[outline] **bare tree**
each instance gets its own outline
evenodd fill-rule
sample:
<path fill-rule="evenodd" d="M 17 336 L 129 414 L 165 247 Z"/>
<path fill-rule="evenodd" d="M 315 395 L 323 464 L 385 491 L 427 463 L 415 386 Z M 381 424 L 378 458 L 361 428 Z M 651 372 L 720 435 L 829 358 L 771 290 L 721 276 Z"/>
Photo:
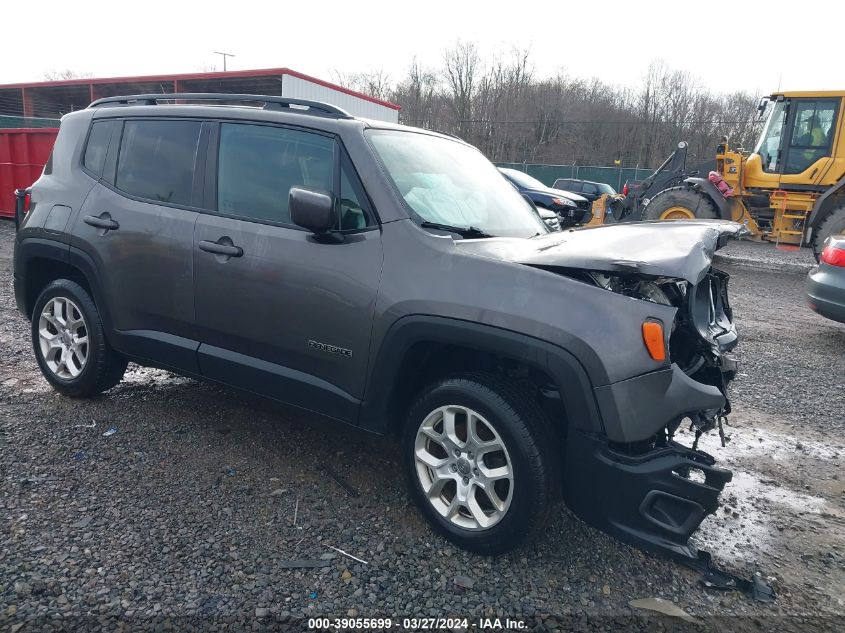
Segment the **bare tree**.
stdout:
<path fill-rule="evenodd" d="M 69 69 L 64 69 L 62 70 L 52 70 L 44 72 L 43 76 L 46 81 L 53 81 L 77 79 L 88 78 L 92 78 L 93 74 L 90 72 L 82 72 Z"/>
<path fill-rule="evenodd" d="M 336 82 L 342 86 L 362 93 L 372 97 L 384 100 L 389 99 L 393 90 L 390 76 L 382 69 L 378 69 L 367 72 L 355 73 L 345 73 L 335 70 L 333 73 Z"/>
<path fill-rule="evenodd" d="M 441 88 L 437 75 L 434 71 L 423 68 L 414 57 L 409 67 L 407 77 L 395 87 L 391 95 L 391 99 L 403 105 L 403 109 L 400 114 L 405 122 L 411 125 L 436 129 L 439 117 L 438 108 L 442 103 L 440 92 Z"/>
<path fill-rule="evenodd" d="M 716 94 L 702 86 L 696 78 L 657 59 L 649 65 L 638 88 L 611 86 L 597 78 L 587 79 L 560 74 L 550 77 L 536 77 L 529 50 L 516 49 L 490 57 L 486 63 L 473 43 L 459 41 L 445 52 L 440 68 L 425 68 L 414 58 L 405 75 L 392 86 L 388 77 L 382 72 L 337 75 L 339 83 L 402 105 L 401 120 L 407 124 L 455 133 L 481 149 L 492 160 L 500 162 L 540 162 L 560 164 L 655 167 L 683 140 L 688 141 L 690 165 L 713 160 L 715 146 L 723 135 L 729 135 L 734 146 L 750 147 L 762 127 L 755 110 L 758 96 L 747 93 Z"/>
<path fill-rule="evenodd" d="M 451 98 L 451 105 L 455 115 L 458 133 L 463 137 L 468 133 L 473 113 L 473 104 L 476 96 L 478 75 L 481 70 L 481 61 L 476 46 L 472 43 L 458 41 L 454 47 L 446 52 L 444 56 L 444 76 Z"/>

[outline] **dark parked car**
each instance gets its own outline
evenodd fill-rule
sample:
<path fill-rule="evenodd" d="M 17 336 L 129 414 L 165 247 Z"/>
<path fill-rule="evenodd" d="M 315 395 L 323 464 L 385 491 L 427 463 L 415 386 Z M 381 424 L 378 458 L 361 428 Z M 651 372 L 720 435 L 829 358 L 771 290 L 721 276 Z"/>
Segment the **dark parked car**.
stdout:
<path fill-rule="evenodd" d="M 591 203 L 604 194 L 612 195 L 616 195 L 615 189 L 611 186 L 605 183 L 576 179 L 556 179 L 552 187 L 576 193 L 584 197 Z"/>
<path fill-rule="evenodd" d="M 821 253 L 818 265 L 811 269 L 806 282 L 806 293 L 810 308 L 819 314 L 830 319 L 840 322 L 845 323 L 845 234 L 828 237 Z"/>
<path fill-rule="evenodd" d="M 529 199 L 540 209 L 549 209 L 557 214 L 563 226 L 569 226 L 589 221 L 590 205 L 586 198 L 577 194 L 547 187 L 542 182 L 523 172 L 508 168 L 498 168 L 504 176 L 521 194 Z"/>
<path fill-rule="evenodd" d="M 433 526 L 458 545 L 480 552 L 504 552 L 540 530 L 554 500 L 561 497 L 584 520 L 630 542 L 688 558 L 698 554 L 687 538 L 718 505 L 718 495 L 732 475 L 707 454 L 673 441 L 673 433 L 686 418 L 701 432 L 715 428 L 729 409 L 726 388 L 736 370 L 729 353 L 738 341 L 727 296 L 727 275 L 710 266 L 715 249 L 744 228 L 728 222 L 641 223 L 551 234 L 528 203 L 475 148 L 449 136 L 399 125 L 357 119 L 331 105 L 276 97 L 156 94 L 102 99 L 63 117 L 51 159 L 34 186 L 15 242 L 14 287 L 18 309 L 30 321 L 34 355 L 47 382 L 68 397 L 91 397 L 119 383 L 129 360 L 256 393 L 375 433 L 396 434 L 410 493 Z M 183 103 L 238 100 L 238 106 Z"/>

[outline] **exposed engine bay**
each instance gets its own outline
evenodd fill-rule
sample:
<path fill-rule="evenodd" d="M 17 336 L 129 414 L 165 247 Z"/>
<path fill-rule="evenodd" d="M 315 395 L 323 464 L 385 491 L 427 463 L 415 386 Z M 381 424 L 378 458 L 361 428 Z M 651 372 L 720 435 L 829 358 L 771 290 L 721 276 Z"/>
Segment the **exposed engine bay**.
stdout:
<path fill-rule="evenodd" d="M 721 409 L 701 411 L 690 417 L 690 429 L 696 433 L 695 449 L 701 434 L 718 427 L 723 447 L 728 439 L 724 431 L 724 422 L 731 409 L 727 387 L 736 375 L 736 363 L 729 353 L 736 345 L 737 337 L 727 293 L 729 274 L 711 267 L 703 280 L 695 286 L 686 280 L 663 277 L 654 278 L 640 275 L 616 275 L 598 271 L 572 273 L 573 277 L 624 296 L 678 308 L 671 330 L 669 349 L 671 362 L 678 365 L 686 375 L 698 382 L 717 387 L 725 397 L 725 405 Z M 679 418 L 665 427 L 664 438 L 654 438 L 657 445 L 664 441 L 671 441 L 685 418 Z"/>

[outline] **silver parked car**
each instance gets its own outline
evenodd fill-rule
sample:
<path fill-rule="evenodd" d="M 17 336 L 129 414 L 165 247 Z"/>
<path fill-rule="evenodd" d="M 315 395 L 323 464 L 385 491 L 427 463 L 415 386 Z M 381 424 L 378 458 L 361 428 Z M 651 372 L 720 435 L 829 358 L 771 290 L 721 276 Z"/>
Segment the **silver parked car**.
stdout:
<path fill-rule="evenodd" d="M 827 238 L 820 256 L 819 264 L 811 269 L 807 279 L 805 288 L 809 306 L 814 311 L 823 316 L 833 320 L 845 323 L 845 235 L 837 235 Z"/>

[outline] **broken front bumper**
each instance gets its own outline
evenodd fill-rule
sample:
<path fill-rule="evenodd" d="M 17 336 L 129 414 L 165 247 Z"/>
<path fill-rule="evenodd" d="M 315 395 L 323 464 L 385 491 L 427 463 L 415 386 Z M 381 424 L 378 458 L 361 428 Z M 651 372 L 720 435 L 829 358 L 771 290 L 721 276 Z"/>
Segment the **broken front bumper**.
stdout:
<path fill-rule="evenodd" d="M 717 509 L 719 494 L 732 477 L 732 472 L 714 466 L 715 459 L 703 451 L 693 450 L 673 442 L 637 455 L 628 455 L 612 450 L 604 439 L 573 428 L 568 435 L 564 489 L 567 505 L 585 522 L 633 545 L 682 559 L 697 559 L 699 550 L 688 543 L 688 539 L 706 517 Z M 690 472 L 696 473 L 697 481 L 690 478 Z"/>

